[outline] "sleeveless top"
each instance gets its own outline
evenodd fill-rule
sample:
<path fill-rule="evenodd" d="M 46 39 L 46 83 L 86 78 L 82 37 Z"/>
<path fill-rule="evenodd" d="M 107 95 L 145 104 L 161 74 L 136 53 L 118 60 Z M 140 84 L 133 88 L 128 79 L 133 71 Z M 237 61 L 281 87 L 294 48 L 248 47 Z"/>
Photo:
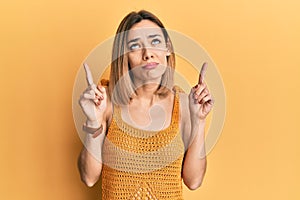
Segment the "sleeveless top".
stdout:
<path fill-rule="evenodd" d="M 184 146 L 179 129 L 179 97 L 177 91 L 174 100 L 171 122 L 167 128 L 159 131 L 148 131 L 139 129 L 132 126 L 123 121 L 121 115 L 121 108 L 114 105 L 113 118 L 108 131 L 107 136 L 104 142 L 103 150 L 102 185 L 102 200 L 118 200 L 122 199 L 141 200 L 183 200 L 182 191 L 182 180 L 181 176 L 182 164 L 184 153 Z"/>

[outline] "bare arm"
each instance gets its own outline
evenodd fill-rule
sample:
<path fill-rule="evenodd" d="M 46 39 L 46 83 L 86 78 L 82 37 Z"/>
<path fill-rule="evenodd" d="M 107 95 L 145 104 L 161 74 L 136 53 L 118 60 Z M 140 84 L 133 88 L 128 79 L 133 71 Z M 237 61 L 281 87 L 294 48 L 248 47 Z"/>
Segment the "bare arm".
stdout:
<path fill-rule="evenodd" d="M 85 130 L 87 133 L 85 138 L 84 145 L 79 156 L 78 161 L 78 166 L 81 178 L 81 179 L 87 186 L 92 187 L 98 180 L 100 176 L 102 169 L 102 148 L 105 137 L 108 122 L 111 115 L 111 104 L 109 99 L 106 93 L 106 88 L 100 85 L 96 86 L 93 82 L 93 80 L 91 72 L 87 64 L 85 62 L 84 67 L 86 73 L 86 77 L 88 85 L 87 89 L 84 91 L 79 100 L 79 103 L 87 119 L 85 125 L 86 129 Z M 95 128 L 98 131 L 94 132 Z"/>
<path fill-rule="evenodd" d="M 206 170 L 207 162 L 206 158 L 205 145 L 205 124 L 206 118 L 212 108 L 213 104 L 213 100 L 211 95 L 205 83 L 204 82 L 204 78 L 207 67 L 207 63 L 204 63 L 201 69 L 198 82 L 196 86 L 191 89 L 189 96 L 184 98 L 185 112 L 182 113 L 183 117 L 182 122 L 182 126 L 184 137 L 185 143 L 187 147 L 183 163 L 182 177 L 184 182 L 189 189 L 194 190 L 198 188 L 202 183 Z"/>
<path fill-rule="evenodd" d="M 84 145 L 80 153 L 78 160 L 78 166 L 81 178 L 81 179 L 87 186 L 92 187 L 98 180 L 100 176 L 102 169 L 102 147 L 105 137 L 105 131 L 106 127 L 102 127 L 104 128 L 103 133 L 95 137 L 91 134 L 87 133 L 85 138 Z"/>
<path fill-rule="evenodd" d="M 198 188 L 202 183 L 206 170 L 207 163 L 204 143 L 205 139 L 204 132 L 205 124 L 205 120 L 198 123 L 192 123 L 191 121 L 190 114 L 188 106 L 188 98 L 186 94 L 181 94 L 181 101 L 180 99 L 181 105 L 181 130 L 186 151 L 183 162 L 182 171 L 182 177 L 185 184 L 189 189 L 194 190 Z"/>

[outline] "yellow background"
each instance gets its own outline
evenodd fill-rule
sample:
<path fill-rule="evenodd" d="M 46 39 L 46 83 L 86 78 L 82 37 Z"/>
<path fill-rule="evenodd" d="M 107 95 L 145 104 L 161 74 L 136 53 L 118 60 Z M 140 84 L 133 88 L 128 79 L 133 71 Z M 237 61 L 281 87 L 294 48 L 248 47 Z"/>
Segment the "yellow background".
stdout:
<path fill-rule="evenodd" d="M 35 0 L 19 1 L 13 0 L 0 2 L 0 28 L 1 124 L 0 157 L 1 161 L 0 178 L 0 199 L 41 199 L 45 200 L 70 199 L 99 199 L 99 184 L 91 189 L 84 186 L 80 181 L 76 165 L 76 161 L 82 144 L 76 132 L 72 116 L 72 89 L 76 74 L 82 62 L 93 48 L 114 33 L 121 19 L 131 10 L 147 9 L 158 15 L 168 28 L 181 32 L 193 38 L 206 49 L 218 67 L 225 85 L 227 100 L 227 114 L 224 128 L 220 139 L 208 158 L 208 167 L 206 176 L 202 187 L 196 191 L 184 190 L 185 199 L 230 199 L 239 200 L 268 199 L 277 200 L 287 199 L 295 200 L 300 199 L 299 185 L 300 170 L 300 130 L 299 126 L 300 102 L 299 88 L 300 84 L 300 0 L 269 0 L 169 1 L 163 0 L 77 1 Z"/>

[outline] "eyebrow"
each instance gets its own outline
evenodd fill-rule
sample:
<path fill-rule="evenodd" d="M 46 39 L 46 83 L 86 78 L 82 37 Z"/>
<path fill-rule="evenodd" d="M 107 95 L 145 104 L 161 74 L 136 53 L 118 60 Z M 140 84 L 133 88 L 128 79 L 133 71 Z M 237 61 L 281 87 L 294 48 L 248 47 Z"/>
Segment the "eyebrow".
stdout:
<path fill-rule="evenodd" d="M 148 38 L 154 38 L 158 36 L 161 37 L 163 36 L 160 34 L 152 34 L 154 35 L 149 35 Z M 133 39 L 127 42 L 127 44 L 138 41 L 140 38 L 140 37 Z"/>
<path fill-rule="evenodd" d="M 152 34 L 154 35 L 149 35 L 148 38 L 153 38 L 158 36 L 162 37 L 162 35 L 160 34 Z"/>
<path fill-rule="evenodd" d="M 127 44 L 138 41 L 140 38 L 140 37 L 133 39 L 127 42 Z"/>

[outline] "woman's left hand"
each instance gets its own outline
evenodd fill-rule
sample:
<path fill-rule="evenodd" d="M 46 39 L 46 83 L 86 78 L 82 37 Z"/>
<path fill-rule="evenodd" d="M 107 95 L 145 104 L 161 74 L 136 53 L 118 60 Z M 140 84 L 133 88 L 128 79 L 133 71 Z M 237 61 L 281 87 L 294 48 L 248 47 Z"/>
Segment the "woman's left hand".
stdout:
<path fill-rule="evenodd" d="M 204 82 L 204 78 L 206 71 L 207 67 L 207 63 L 204 63 L 201 69 L 199 76 L 198 84 L 191 89 L 189 96 L 189 106 L 191 117 L 194 119 L 204 120 L 211 110 L 213 106 L 214 101 L 208 89 L 206 84 Z"/>

